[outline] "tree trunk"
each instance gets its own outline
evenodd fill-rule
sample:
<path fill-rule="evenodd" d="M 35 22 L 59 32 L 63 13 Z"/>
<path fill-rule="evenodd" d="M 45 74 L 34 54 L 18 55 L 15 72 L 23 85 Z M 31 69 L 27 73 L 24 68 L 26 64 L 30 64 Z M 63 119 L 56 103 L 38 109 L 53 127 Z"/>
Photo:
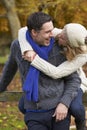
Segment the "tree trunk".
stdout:
<path fill-rule="evenodd" d="M 19 18 L 18 17 L 16 10 L 15 0 L 2 0 L 2 1 L 7 12 L 7 17 L 9 22 L 9 26 L 11 31 L 13 41 L 15 38 L 17 38 L 18 34 L 18 29 L 21 27 Z"/>

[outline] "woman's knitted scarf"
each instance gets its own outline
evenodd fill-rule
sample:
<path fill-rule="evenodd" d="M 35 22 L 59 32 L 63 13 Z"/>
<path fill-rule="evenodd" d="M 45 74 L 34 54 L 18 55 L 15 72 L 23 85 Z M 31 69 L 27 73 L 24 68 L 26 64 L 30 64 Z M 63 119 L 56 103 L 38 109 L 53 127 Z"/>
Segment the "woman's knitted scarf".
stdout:
<path fill-rule="evenodd" d="M 40 71 L 34 67 L 30 65 L 28 74 L 27 75 L 23 86 L 23 90 L 26 94 L 26 96 L 29 101 L 32 101 L 37 102 L 38 100 L 38 83 Z M 48 60 L 48 55 L 51 50 L 53 46 L 54 40 L 54 38 L 51 38 L 50 43 L 50 45 L 48 46 L 40 46 L 36 43 L 34 42 L 31 36 L 29 31 L 26 31 L 26 38 L 31 46 L 32 46 L 33 50 L 42 58 L 46 60 Z"/>

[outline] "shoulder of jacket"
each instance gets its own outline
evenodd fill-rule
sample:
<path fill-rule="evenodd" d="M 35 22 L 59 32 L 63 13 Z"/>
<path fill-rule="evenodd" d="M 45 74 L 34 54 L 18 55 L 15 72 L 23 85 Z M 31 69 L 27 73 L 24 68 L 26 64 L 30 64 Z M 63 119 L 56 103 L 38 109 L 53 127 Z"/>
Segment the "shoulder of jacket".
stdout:
<path fill-rule="evenodd" d="M 12 41 L 11 45 L 11 49 L 15 49 L 17 46 L 17 48 L 20 47 L 18 39 L 15 39 L 17 40 Z"/>

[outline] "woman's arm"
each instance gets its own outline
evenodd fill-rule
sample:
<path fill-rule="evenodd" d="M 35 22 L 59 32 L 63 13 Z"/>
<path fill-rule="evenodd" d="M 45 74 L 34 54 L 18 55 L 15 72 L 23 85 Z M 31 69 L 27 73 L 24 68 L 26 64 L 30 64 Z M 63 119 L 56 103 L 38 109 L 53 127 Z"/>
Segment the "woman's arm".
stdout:
<path fill-rule="evenodd" d="M 27 40 L 26 39 L 26 35 L 27 27 L 28 26 L 24 27 L 20 29 L 19 28 L 18 35 L 18 39 L 20 46 L 22 55 L 24 55 L 25 52 L 31 50 L 33 50 L 31 46 Z"/>
<path fill-rule="evenodd" d="M 87 61 L 87 54 L 83 54 L 79 55 L 71 61 L 72 62 L 67 61 L 63 63 L 57 67 L 56 67 L 45 61 L 38 56 L 36 56 L 36 57 L 31 64 L 46 74 L 51 77 L 55 79 L 63 77 L 68 75 L 72 73 L 78 69 L 80 67 L 84 65 Z M 24 27 L 20 29 L 18 33 L 18 37 L 21 50 L 22 54 L 25 54 L 23 53 L 30 50 L 34 50 L 32 48 L 26 39 L 26 34 L 25 36 L 27 29 L 27 27 Z M 54 28 L 53 33 L 55 38 L 55 36 L 62 30 L 60 29 Z"/>
<path fill-rule="evenodd" d="M 87 78 L 82 68 L 79 68 L 78 71 L 80 77 L 82 81 L 82 84 L 87 87 Z"/>
<path fill-rule="evenodd" d="M 79 68 L 84 65 L 87 61 L 87 54 L 81 54 L 77 56 L 71 61 L 66 61 L 62 63 L 62 64 L 57 67 L 49 63 L 41 58 L 37 55 L 36 57 L 35 55 L 35 59 L 32 61 L 31 65 L 35 67 L 47 75 L 55 79 L 63 77 L 68 75 L 74 72 Z"/>

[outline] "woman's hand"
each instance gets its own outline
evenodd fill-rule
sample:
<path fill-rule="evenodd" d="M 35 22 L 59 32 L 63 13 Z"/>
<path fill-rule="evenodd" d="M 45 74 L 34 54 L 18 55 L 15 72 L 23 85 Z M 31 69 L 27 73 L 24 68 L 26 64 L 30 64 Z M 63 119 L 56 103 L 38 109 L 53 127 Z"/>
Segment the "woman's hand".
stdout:
<path fill-rule="evenodd" d="M 25 59 L 23 60 L 26 60 L 30 62 L 32 62 L 36 55 L 36 53 L 32 50 L 28 50 L 30 51 L 26 51 L 22 57 Z"/>

